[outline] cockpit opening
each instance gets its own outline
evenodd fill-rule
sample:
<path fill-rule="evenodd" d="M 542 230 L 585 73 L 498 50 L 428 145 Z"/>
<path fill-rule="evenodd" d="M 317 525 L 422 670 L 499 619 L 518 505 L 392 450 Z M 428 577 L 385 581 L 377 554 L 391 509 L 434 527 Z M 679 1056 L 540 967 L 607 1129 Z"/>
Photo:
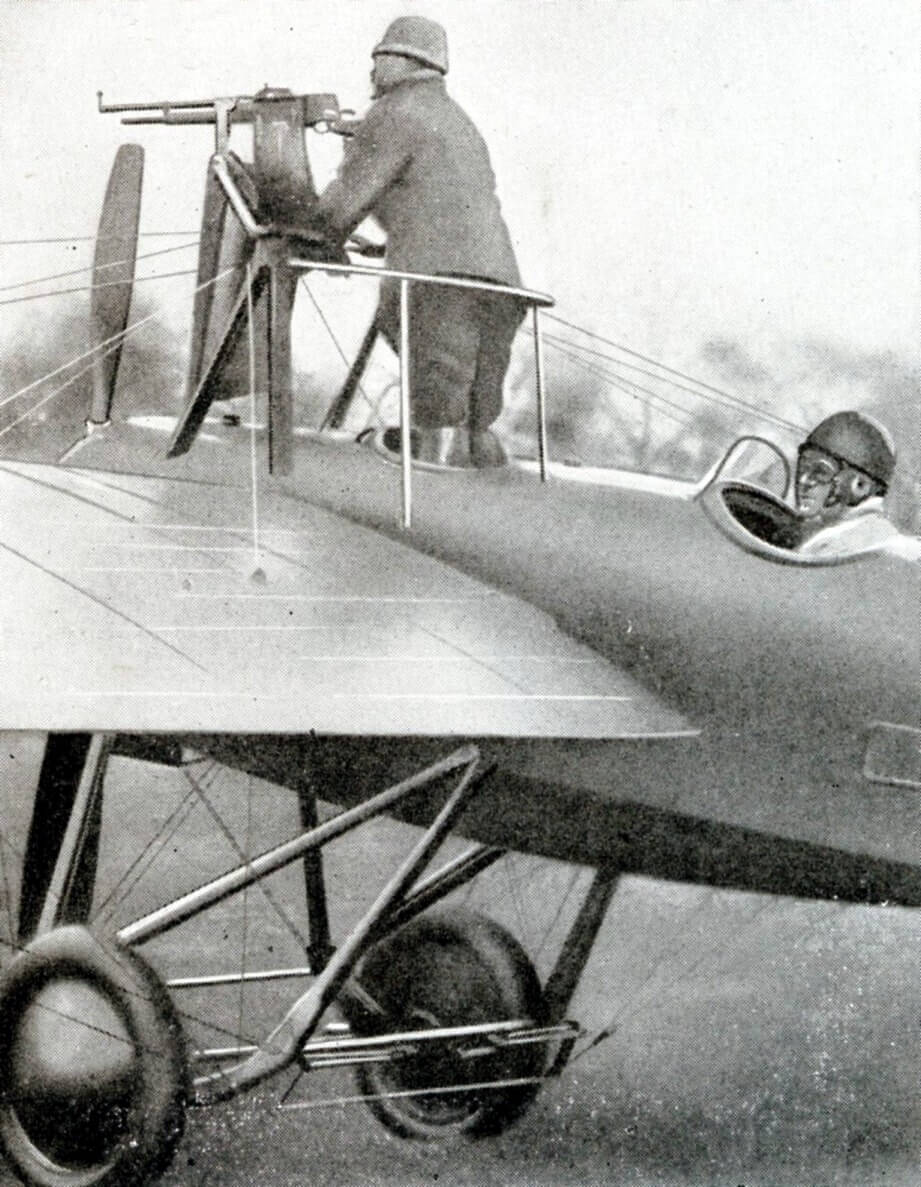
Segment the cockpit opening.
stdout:
<path fill-rule="evenodd" d="M 795 510 L 769 491 L 757 489 L 744 483 L 724 483 L 718 491 L 723 504 L 737 524 L 758 540 L 778 549 L 794 550 L 799 547 L 804 537 L 804 523 Z"/>

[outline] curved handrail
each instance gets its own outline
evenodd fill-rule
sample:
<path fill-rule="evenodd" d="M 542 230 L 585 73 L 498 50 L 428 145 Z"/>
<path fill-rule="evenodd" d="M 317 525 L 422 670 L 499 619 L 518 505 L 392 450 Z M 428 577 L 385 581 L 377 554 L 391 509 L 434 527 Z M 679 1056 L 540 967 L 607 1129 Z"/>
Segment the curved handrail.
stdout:
<path fill-rule="evenodd" d="M 346 274 L 357 274 L 437 285 L 447 287 L 463 288 L 508 295 L 516 298 L 527 304 L 543 308 L 555 306 L 555 300 L 549 295 L 538 291 L 500 283 L 472 278 L 393 269 L 383 266 L 360 264 L 345 264 L 310 260 L 294 257 L 287 260 L 288 266 L 295 269 L 306 269 Z"/>
<path fill-rule="evenodd" d="M 409 434 L 410 416 L 410 400 L 408 359 L 410 347 L 408 335 L 410 284 L 423 284 L 472 290 L 509 296 L 529 306 L 532 314 L 534 339 L 538 429 L 538 451 L 541 482 L 547 480 L 548 451 L 543 356 L 539 310 L 555 305 L 553 297 L 538 291 L 492 281 L 411 271 L 364 264 L 345 264 L 302 259 L 295 256 L 287 260 L 287 266 L 295 270 L 313 270 L 346 275 L 356 274 L 396 280 L 400 286 L 400 428 L 403 501 L 402 522 L 406 529 L 412 525 L 411 454 Z"/>
<path fill-rule="evenodd" d="M 556 303 L 550 295 L 537 291 L 493 281 L 393 269 L 375 265 L 327 262 L 295 257 L 287 259 L 287 265 L 294 269 L 308 269 L 337 273 L 366 275 L 505 294 L 516 298 L 529 305 L 547 308 Z M 307 238 L 307 229 L 259 222 L 254 215 L 231 173 L 223 154 L 212 155 L 211 166 L 244 230 L 253 238 L 263 238 L 274 235 Z"/>

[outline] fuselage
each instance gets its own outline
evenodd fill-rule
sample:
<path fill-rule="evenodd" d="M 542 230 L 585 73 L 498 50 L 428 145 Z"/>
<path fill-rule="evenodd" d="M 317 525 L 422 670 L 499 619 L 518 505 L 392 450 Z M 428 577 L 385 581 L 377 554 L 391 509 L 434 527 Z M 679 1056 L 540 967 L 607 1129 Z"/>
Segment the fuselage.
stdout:
<path fill-rule="evenodd" d="M 494 471 L 413 469 L 413 527 L 402 529 L 400 469 L 370 448 L 334 435 L 306 435 L 297 444 L 293 474 L 265 481 L 277 523 L 309 538 L 322 508 L 324 540 L 312 570 L 293 569 L 288 582 L 322 581 L 336 539 L 393 541 L 382 562 L 399 566 L 418 553 L 541 615 L 639 690 L 644 712 L 626 729 L 622 707 L 612 705 L 607 730 L 604 697 L 588 731 L 575 731 L 544 704 L 541 729 L 517 728 L 474 696 L 467 712 L 461 692 L 444 727 L 406 710 L 406 701 L 377 702 L 378 729 L 360 708 L 335 729 L 323 726 L 322 695 L 302 674 L 302 704 L 293 685 L 276 719 L 265 709 L 251 729 L 239 695 L 227 717 L 201 694 L 188 713 L 159 698 L 153 725 L 144 726 L 139 699 L 119 703 L 119 728 L 135 728 L 124 706 L 138 706 L 137 727 L 192 734 L 215 755 L 283 784 L 309 767 L 326 799 L 349 803 L 415 771 L 463 739 L 476 742 L 497 770 L 464 821 L 465 832 L 488 842 L 580 862 L 604 862 L 671 877 L 795 893 L 921 903 L 921 812 L 917 755 L 919 646 L 917 567 L 901 556 L 873 552 L 841 564 L 795 563 L 776 549 L 747 547 L 744 533 L 721 526 L 718 487 L 701 495 L 688 485 L 648 480 L 568 481 L 559 473 L 546 483 L 516 463 Z M 147 516 L 153 536 L 184 507 L 245 503 L 248 433 L 218 424 L 181 460 L 163 461 L 161 433 L 142 454 L 137 439 L 107 431 L 88 439 L 70 465 L 146 474 L 143 499 L 130 499 L 131 523 Z M 230 627 L 216 637 L 231 646 L 223 661 L 243 692 L 270 672 L 250 670 Z M 247 585 L 243 604 L 279 606 L 276 593 Z M 167 582 L 157 615 L 182 611 Z M 334 586 L 350 587 L 348 564 Z M 432 806 L 421 799 L 416 814 L 424 818 Z"/>
<path fill-rule="evenodd" d="M 763 835 L 917 867 L 921 847 L 921 813 L 916 760 L 919 719 L 918 569 L 908 560 L 879 552 L 842 564 L 796 565 L 748 550 L 718 528 L 698 499 L 617 485 L 540 481 L 514 467 L 488 473 L 418 470 L 413 477 L 413 527 L 399 529 L 399 472 L 371 452 L 328 442 L 307 445 L 284 491 L 386 532 L 546 611 L 564 630 L 623 668 L 700 730 L 696 738 L 642 738 L 608 741 L 480 739 L 487 753 L 498 760 L 503 791 L 502 829 L 496 829 L 494 805 L 481 808 L 483 834 L 568 858 L 602 861 L 622 843 L 633 848 L 661 820 L 711 822 L 753 832 L 737 838 L 743 848 Z M 399 773 L 429 749 L 427 739 L 363 746 L 369 778 Z M 639 805 L 635 823 L 607 810 Z"/>

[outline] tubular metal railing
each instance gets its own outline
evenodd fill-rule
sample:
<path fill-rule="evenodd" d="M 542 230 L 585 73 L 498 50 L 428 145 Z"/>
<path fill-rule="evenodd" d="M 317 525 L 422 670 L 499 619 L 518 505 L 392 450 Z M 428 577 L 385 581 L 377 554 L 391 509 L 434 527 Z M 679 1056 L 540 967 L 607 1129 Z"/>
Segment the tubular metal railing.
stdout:
<path fill-rule="evenodd" d="M 546 481 L 548 457 L 543 355 L 539 311 L 554 305 L 554 300 L 549 295 L 526 288 L 477 279 L 398 270 L 375 265 L 329 262 L 292 256 L 285 261 L 285 266 L 295 271 L 318 271 L 330 274 L 361 275 L 398 281 L 400 301 L 400 424 L 402 495 L 402 524 L 409 529 L 412 521 L 412 459 L 410 439 L 411 418 L 409 304 L 411 286 L 417 284 L 466 289 L 502 295 L 520 302 L 530 308 L 535 346 L 535 371 L 540 481 Z M 307 237 L 303 228 L 259 222 L 253 214 L 222 154 L 215 154 L 211 162 L 212 171 L 225 193 L 231 207 L 247 234 L 257 241 L 272 236 Z"/>
<path fill-rule="evenodd" d="M 460 288 L 505 295 L 526 304 L 531 310 L 535 349 L 535 371 L 540 475 L 543 482 L 547 477 L 547 441 L 543 359 L 539 310 L 554 305 L 553 299 L 546 294 L 515 286 L 464 278 L 406 271 L 368 265 L 327 263 L 319 263 L 294 257 L 288 260 L 288 266 L 294 269 L 309 269 L 335 274 L 366 275 L 399 281 L 400 295 L 400 421 L 403 527 L 410 528 L 412 509 L 410 426 L 411 417 L 409 307 L 410 287 L 415 284 Z"/>

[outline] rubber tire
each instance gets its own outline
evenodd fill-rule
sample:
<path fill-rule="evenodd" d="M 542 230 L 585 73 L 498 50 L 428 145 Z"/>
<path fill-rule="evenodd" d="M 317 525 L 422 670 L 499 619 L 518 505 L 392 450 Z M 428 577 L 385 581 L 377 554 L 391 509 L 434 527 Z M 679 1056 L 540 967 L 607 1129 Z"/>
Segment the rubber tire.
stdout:
<path fill-rule="evenodd" d="M 542 990 L 532 963 L 516 940 L 490 918 L 468 910 L 456 909 L 425 913 L 376 944 L 361 961 L 355 978 L 386 1015 L 363 1014 L 349 1019 L 354 1033 L 368 1035 L 435 1026 L 458 1025 L 523 1018 L 539 1025 L 543 1020 Z M 373 1113 L 388 1129 L 402 1137 L 431 1140 L 481 1136 L 500 1132 L 518 1118 L 537 1093 L 537 1083 L 452 1096 L 386 1097 L 386 1092 L 457 1082 L 473 1082 L 540 1076 L 546 1061 L 546 1046 L 535 1044 L 509 1048 L 463 1065 L 446 1051 L 440 1054 L 424 1049 L 422 1055 L 397 1062 L 360 1065 L 357 1070 L 358 1086 Z"/>
<path fill-rule="evenodd" d="M 181 1026 L 168 992 L 148 964 L 135 952 L 101 938 L 81 926 L 63 926 L 36 939 L 13 961 L 0 980 L 0 1145 L 11 1166 L 26 1184 L 44 1187 L 137 1187 L 165 1170 L 182 1135 L 188 1087 L 188 1074 Z M 99 1163 L 66 1164 L 40 1145 L 24 1125 L 10 1092 L 12 1059 L 17 1023 L 40 990 L 61 977 L 79 978 L 104 997 L 134 1042 L 136 1065 L 131 1074 L 132 1091 L 123 1131 Z"/>

